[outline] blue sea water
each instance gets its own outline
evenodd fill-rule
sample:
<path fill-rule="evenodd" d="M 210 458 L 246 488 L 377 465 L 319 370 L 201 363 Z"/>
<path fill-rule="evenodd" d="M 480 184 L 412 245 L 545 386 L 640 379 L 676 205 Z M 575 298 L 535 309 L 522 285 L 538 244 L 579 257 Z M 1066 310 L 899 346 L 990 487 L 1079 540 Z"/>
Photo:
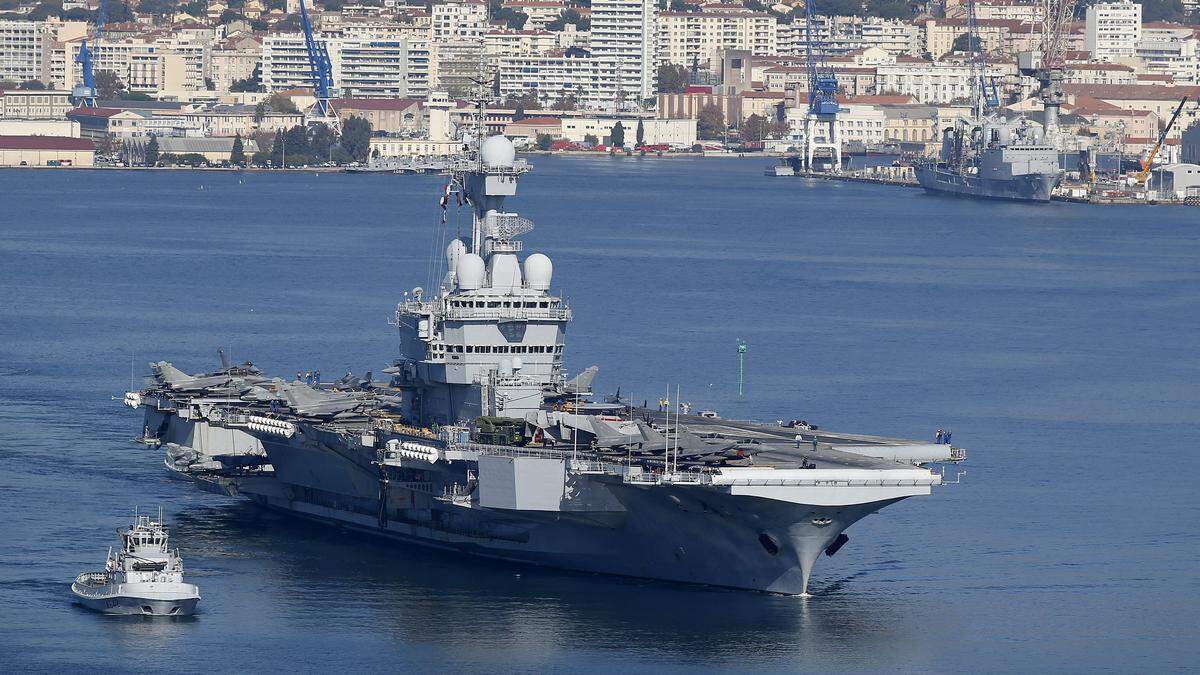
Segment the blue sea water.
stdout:
<path fill-rule="evenodd" d="M 1176 671 L 1194 669 L 1200 650 L 1200 502 L 1197 437 L 1200 430 L 1200 211 L 1184 208 L 1009 204 L 946 199 L 902 188 L 766 178 L 760 161 L 538 158 L 512 206 L 538 223 L 525 246 L 554 258 L 555 284 L 576 310 L 566 353 L 570 370 L 601 364 L 598 388 L 652 401 L 676 383 L 695 406 L 746 419 L 806 418 L 826 428 L 921 438 L 944 426 L 970 454 L 962 482 L 888 508 L 853 527 L 843 551 L 818 563 L 810 600 L 701 588 L 462 559 L 314 526 L 207 493 L 167 477 L 160 453 L 131 443 L 141 421 L 118 401 L 149 361 L 165 358 L 192 372 L 215 367 L 217 346 L 281 376 L 317 367 L 326 375 L 383 368 L 396 352 L 388 319 L 403 290 L 429 283 L 439 240 L 439 177 L 86 171 L 2 171 L 0 184 L 0 667 L 10 671 L 157 670 L 544 672 L 583 671 Z M 191 578 L 202 588 L 201 614 L 190 621 L 100 617 L 72 604 L 67 587 L 77 572 L 96 568 L 134 506 L 164 507 Z M 737 339 L 748 342 L 745 398 L 737 398 Z M 467 226 L 467 213 L 450 206 L 448 231 Z"/>

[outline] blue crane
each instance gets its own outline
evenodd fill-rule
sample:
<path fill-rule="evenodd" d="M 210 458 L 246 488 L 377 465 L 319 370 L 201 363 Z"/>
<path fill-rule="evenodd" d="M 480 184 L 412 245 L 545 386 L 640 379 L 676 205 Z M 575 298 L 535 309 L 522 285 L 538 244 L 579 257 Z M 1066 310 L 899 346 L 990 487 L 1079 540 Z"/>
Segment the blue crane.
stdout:
<path fill-rule="evenodd" d="M 86 38 L 82 43 L 75 62 L 81 64 L 83 84 L 73 88 L 72 96 L 78 106 L 92 108 L 97 107 L 97 96 L 93 66 L 93 62 Z M 93 40 L 93 44 L 98 49 L 99 41 L 103 33 L 106 17 L 106 5 L 105 0 L 100 0 L 96 23 L 96 30 Z"/>
<path fill-rule="evenodd" d="M 985 50 L 978 35 L 974 0 L 968 0 L 968 50 L 977 53 L 975 61 L 976 73 L 975 77 L 978 94 L 978 104 L 982 113 L 999 107 L 999 98 L 994 78 L 987 78 Z"/>
<path fill-rule="evenodd" d="M 806 4 L 806 14 L 805 35 L 809 92 L 809 110 L 811 114 L 822 116 L 836 115 L 840 109 L 836 100 L 838 82 L 831 66 L 827 64 L 823 46 L 819 44 L 814 48 L 813 26 L 814 20 L 812 5 L 813 1 L 809 0 Z"/>
<path fill-rule="evenodd" d="M 324 42 L 315 39 L 312 26 L 306 8 L 304 0 L 300 0 L 300 8 L 301 20 L 304 33 L 316 103 L 310 115 L 316 121 L 323 121 L 330 124 L 336 130 L 337 115 L 330 101 L 334 96 L 334 85 L 331 62 Z"/>

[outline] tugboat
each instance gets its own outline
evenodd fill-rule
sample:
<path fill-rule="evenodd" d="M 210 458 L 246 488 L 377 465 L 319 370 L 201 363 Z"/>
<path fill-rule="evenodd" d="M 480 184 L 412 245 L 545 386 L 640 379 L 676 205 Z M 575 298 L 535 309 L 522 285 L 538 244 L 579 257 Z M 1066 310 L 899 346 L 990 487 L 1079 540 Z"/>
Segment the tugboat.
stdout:
<path fill-rule="evenodd" d="M 168 534 L 162 523 L 161 508 L 157 522 L 149 516 L 135 514 L 133 525 L 118 532 L 122 546 L 114 553 L 110 548 L 104 572 L 86 572 L 78 576 L 72 585 L 72 592 L 84 606 L 108 614 L 162 616 L 185 616 L 193 614 L 200 597 L 197 585 L 183 582 L 183 566 L 178 550 L 168 549 Z"/>

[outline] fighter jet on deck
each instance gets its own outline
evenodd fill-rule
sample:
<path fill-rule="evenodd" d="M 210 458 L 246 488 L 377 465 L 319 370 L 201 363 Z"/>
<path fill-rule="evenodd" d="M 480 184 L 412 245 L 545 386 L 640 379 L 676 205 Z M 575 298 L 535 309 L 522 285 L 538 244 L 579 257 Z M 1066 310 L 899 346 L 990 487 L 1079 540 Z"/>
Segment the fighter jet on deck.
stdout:
<path fill-rule="evenodd" d="M 352 411 L 364 404 L 361 395 L 327 392 L 315 389 L 303 383 L 298 382 L 282 383 L 279 388 L 284 402 L 298 414 L 302 416 L 324 418 L 333 417 L 342 413 Z"/>

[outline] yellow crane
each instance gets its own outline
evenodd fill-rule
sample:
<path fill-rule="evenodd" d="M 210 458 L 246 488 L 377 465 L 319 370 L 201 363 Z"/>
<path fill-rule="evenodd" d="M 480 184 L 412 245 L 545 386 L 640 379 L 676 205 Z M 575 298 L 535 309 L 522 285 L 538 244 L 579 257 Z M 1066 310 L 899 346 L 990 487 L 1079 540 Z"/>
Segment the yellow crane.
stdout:
<path fill-rule="evenodd" d="M 1146 160 L 1142 161 L 1142 170 L 1135 177 L 1138 184 L 1144 184 L 1150 173 L 1153 163 L 1165 140 L 1167 135 L 1183 109 L 1188 100 L 1188 96 L 1184 96 L 1169 121 L 1164 127 L 1160 133 L 1156 143 L 1149 154 Z"/>

